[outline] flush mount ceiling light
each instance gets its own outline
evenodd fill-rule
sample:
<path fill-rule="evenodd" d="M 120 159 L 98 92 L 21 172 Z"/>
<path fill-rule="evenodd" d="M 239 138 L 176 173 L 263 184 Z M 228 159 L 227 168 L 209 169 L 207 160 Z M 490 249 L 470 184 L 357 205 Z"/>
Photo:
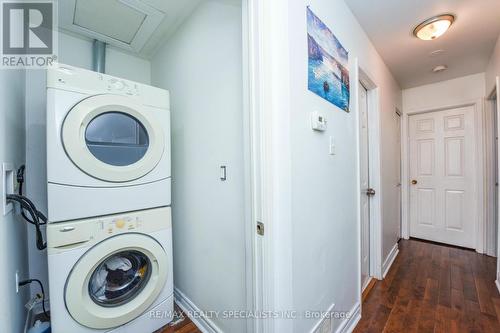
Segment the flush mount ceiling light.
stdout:
<path fill-rule="evenodd" d="M 455 20 L 455 16 L 451 14 L 444 14 L 429 18 L 418 25 L 413 31 L 413 35 L 418 38 L 422 40 L 432 40 L 436 39 L 445 33 L 449 28 Z"/>
<path fill-rule="evenodd" d="M 445 65 L 437 65 L 439 66 L 435 66 L 432 71 L 435 73 L 438 73 L 446 70 L 449 68 Z"/>
<path fill-rule="evenodd" d="M 429 57 L 438 57 L 445 53 L 446 52 L 442 49 L 438 49 L 440 50 L 436 50 L 429 53 Z"/>

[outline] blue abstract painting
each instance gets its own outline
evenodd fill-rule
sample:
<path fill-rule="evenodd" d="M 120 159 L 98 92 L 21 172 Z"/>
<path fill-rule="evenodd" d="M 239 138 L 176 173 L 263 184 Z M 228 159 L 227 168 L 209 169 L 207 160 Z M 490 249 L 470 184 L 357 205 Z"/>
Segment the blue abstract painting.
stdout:
<path fill-rule="evenodd" d="M 350 90 L 349 86 L 348 53 L 331 31 L 308 7 L 307 10 L 308 44 L 308 89 L 314 93 L 349 113 Z"/>

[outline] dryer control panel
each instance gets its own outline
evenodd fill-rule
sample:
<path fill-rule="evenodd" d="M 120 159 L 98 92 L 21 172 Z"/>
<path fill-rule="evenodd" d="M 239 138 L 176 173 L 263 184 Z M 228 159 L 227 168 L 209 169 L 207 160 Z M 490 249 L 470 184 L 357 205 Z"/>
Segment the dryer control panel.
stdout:
<path fill-rule="evenodd" d="M 139 91 L 138 84 L 115 78 L 110 78 L 112 79 L 106 79 L 108 91 L 114 93 L 124 93 L 127 95 L 139 95 Z"/>
<path fill-rule="evenodd" d="M 68 250 L 69 248 L 86 247 L 91 246 L 105 239 L 119 234 L 128 233 L 139 233 L 146 234 L 171 228 L 171 207 L 158 208 L 142 211 L 120 214 L 74 221 L 58 223 L 50 223 L 47 227 L 47 246 L 50 252 L 61 250 Z"/>
<path fill-rule="evenodd" d="M 57 64 L 55 67 L 47 69 L 47 88 L 59 89 L 92 95 L 104 94 L 105 93 L 128 96 L 135 98 L 142 104 L 164 109 L 170 109 L 170 101 L 169 92 L 163 89 L 140 83 L 104 74 L 67 65 Z"/>

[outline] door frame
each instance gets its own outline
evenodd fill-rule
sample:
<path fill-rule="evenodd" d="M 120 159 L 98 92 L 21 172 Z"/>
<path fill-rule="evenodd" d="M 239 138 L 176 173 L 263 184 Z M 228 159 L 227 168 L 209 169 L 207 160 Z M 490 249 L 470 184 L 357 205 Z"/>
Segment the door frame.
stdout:
<path fill-rule="evenodd" d="M 363 170 L 361 161 L 366 159 L 361 159 L 362 152 L 361 148 L 363 144 L 367 144 L 367 156 L 366 161 L 368 174 L 368 188 L 371 188 L 370 175 L 370 163 L 369 159 L 370 153 L 369 145 L 370 141 L 369 134 L 370 134 L 368 116 L 369 116 L 368 95 L 368 90 L 362 81 L 358 81 L 357 88 L 366 90 L 366 96 L 367 132 L 368 135 L 364 143 L 361 139 L 362 134 L 361 130 L 363 119 L 361 116 L 361 94 L 359 89 L 357 94 L 358 104 L 358 113 L 359 147 L 359 184 L 361 185 L 363 176 L 361 171 Z M 364 284 L 362 278 L 360 283 L 361 287 L 361 293 L 363 294 L 372 281 L 373 278 L 371 268 L 371 250 L 370 246 L 371 242 L 370 238 L 371 232 L 370 223 L 371 211 L 370 213 L 371 197 L 368 195 L 368 225 L 369 223 L 368 232 L 368 268 L 366 285 Z M 359 194 L 360 206 L 359 204 L 360 213 L 360 249 L 361 259 L 363 259 L 363 251 L 364 236 L 363 231 L 364 227 L 363 216 L 364 216 L 363 207 L 361 203 L 363 195 L 367 195 L 368 194 L 363 194 L 361 186 L 357 188 L 362 191 Z M 361 266 L 361 276 L 363 269 L 362 264 Z"/>
<path fill-rule="evenodd" d="M 276 56 L 276 50 L 288 49 L 287 43 L 288 27 L 287 17 L 283 15 L 273 16 L 268 13 L 285 12 L 288 6 L 287 0 L 243 0 L 244 14 L 244 29 L 247 33 L 244 40 L 246 56 L 247 79 L 244 86 L 249 88 L 244 97 L 248 110 L 248 157 L 251 165 L 247 179 L 251 190 L 249 194 L 251 203 L 249 207 L 251 218 L 248 228 L 252 257 L 248 267 L 251 271 L 252 309 L 256 314 L 293 308 L 292 289 L 292 252 L 290 220 L 291 203 L 290 172 L 289 166 L 291 155 L 289 145 L 290 116 L 289 111 L 289 91 L 283 88 L 283 82 L 288 82 L 288 61 L 284 58 Z M 287 318 L 275 318 L 271 317 L 252 319 L 253 329 L 248 331 L 258 333 L 289 332 L 293 331 L 293 321 Z M 258 235 L 257 226 L 262 225 L 263 235 Z"/>
<path fill-rule="evenodd" d="M 495 198 L 497 189 L 494 184 L 495 178 L 495 165 L 499 168 L 498 164 L 499 152 L 495 150 L 495 140 L 491 138 L 495 136 L 500 137 L 498 133 L 499 120 L 499 116 L 497 108 L 497 103 L 494 103 L 494 98 L 498 98 L 496 85 L 485 100 L 483 124 L 484 132 L 484 157 L 485 161 L 484 166 L 484 201 L 483 205 L 485 225 L 485 254 L 492 256 L 497 256 L 495 249 L 495 244 L 498 233 L 494 232 L 495 228 L 498 223 L 495 219 L 495 210 L 498 217 L 498 206 Z M 495 133 L 495 129 L 494 118 L 496 121 L 497 133 Z M 493 116 L 496 112 L 496 117 Z"/>
<path fill-rule="evenodd" d="M 448 105 L 440 105 L 430 106 L 422 109 L 408 110 L 404 111 L 403 115 L 402 138 L 403 154 L 402 183 L 402 238 L 406 239 L 410 239 L 410 149 L 409 134 L 410 116 L 421 114 L 441 111 L 449 109 L 472 106 L 474 109 L 474 114 L 475 126 L 474 126 L 476 141 L 475 150 L 477 158 L 474 192 L 476 216 L 475 227 L 476 233 L 475 248 L 478 253 L 484 253 L 486 238 L 484 223 L 484 210 L 482 205 L 484 196 L 484 181 L 482 181 L 484 173 L 484 161 L 483 138 L 484 138 L 483 121 L 484 100 L 482 99 L 467 100 Z"/>
<path fill-rule="evenodd" d="M 497 267 L 496 280 L 495 282 L 498 290 L 500 291 L 500 211 L 497 215 L 497 223 L 498 227 L 497 232 Z M 500 140 L 500 76 L 497 76 L 495 82 L 495 86 L 494 88 L 496 92 L 497 102 L 497 134 Z M 498 145 L 497 158 L 497 163 L 499 178 L 500 176 L 500 145 Z M 500 209 L 500 194 L 497 198 L 496 206 L 499 211 Z"/>
<path fill-rule="evenodd" d="M 360 162 L 360 135 L 359 124 L 360 120 L 359 111 L 359 103 L 360 95 L 358 89 L 358 81 L 367 89 L 368 119 L 368 124 L 369 154 L 368 155 L 370 187 L 376 190 L 376 194 L 370 200 L 370 276 L 379 280 L 383 280 L 382 247 L 382 189 L 381 182 L 380 129 L 379 88 L 375 82 L 359 63 L 358 58 L 354 58 L 354 73 L 352 81 L 357 83 L 351 86 L 352 94 L 357 97 L 353 100 L 357 124 L 357 171 L 358 175 L 357 188 L 361 187 L 360 180 L 361 173 Z M 358 254 L 358 267 L 359 271 L 358 278 L 358 282 L 360 294 L 360 300 L 362 287 L 361 274 L 361 207 L 360 196 L 357 200 L 358 214 Z"/>

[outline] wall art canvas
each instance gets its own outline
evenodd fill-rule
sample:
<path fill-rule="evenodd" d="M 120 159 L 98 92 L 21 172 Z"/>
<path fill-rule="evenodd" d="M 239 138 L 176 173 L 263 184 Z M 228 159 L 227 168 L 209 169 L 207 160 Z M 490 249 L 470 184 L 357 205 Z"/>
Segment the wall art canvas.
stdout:
<path fill-rule="evenodd" d="M 314 93 L 349 113 L 350 92 L 349 83 L 348 58 L 348 53 L 331 31 L 308 7 L 307 12 L 308 48 L 308 89 Z"/>

